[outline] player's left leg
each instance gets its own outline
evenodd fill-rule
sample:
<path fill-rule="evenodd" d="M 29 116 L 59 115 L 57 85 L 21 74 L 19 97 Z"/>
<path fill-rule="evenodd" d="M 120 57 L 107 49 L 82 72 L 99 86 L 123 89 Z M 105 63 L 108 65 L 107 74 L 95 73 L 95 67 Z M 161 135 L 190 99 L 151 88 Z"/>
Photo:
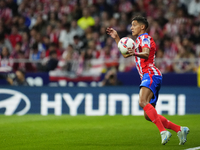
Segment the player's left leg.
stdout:
<path fill-rule="evenodd" d="M 159 117 L 163 125 L 166 129 L 170 129 L 176 132 L 179 139 L 179 145 L 184 145 L 184 144 L 187 140 L 187 135 L 189 132 L 190 131 L 188 127 L 184 127 L 177 125 L 172 122 L 168 120 L 163 116 L 158 114 Z M 144 111 L 144 113 L 145 119 L 149 121 L 151 121 L 150 119 Z M 155 109 L 155 104 L 153 104 L 152 105 Z"/>
<path fill-rule="evenodd" d="M 163 116 L 158 114 L 159 117 L 163 125 L 166 129 L 170 129 L 176 132 L 177 133 L 181 130 L 181 126 L 177 125 L 172 122 L 168 120 Z M 144 113 L 145 119 L 149 121 L 151 121 L 145 112 Z M 155 108 L 155 104 L 151 104 L 154 108 Z"/>
<path fill-rule="evenodd" d="M 156 125 L 160 132 L 162 140 L 162 142 L 161 142 L 163 145 L 167 143 L 168 142 L 170 137 L 171 137 L 171 133 L 165 129 L 159 117 L 155 108 L 149 103 L 152 98 L 154 95 L 153 93 L 149 88 L 145 87 L 141 87 L 140 92 L 139 100 L 139 104 L 143 109 L 146 115 L 145 116 L 145 117 L 147 120 L 146 116 L 148 116 L 149 120 L 150 120 Z"/>
<path fill-rule="evenodd" d="M 188 127 L 184 127 L 177 125 L 170 121 L 165 118 L 164 116 L 160 115 L 159 116 L 165 128 L 170 129 L 171 129 L 176 132 L 180 142 L 179 141 L 179 145 L 183 145 L 187 140 L 187 135 L 189 132 L 190 131 Z"/>
<path fill-rule="evenodd" d="M 170 121 L 165 118 L 164 116 L 160 115 L 159 116 L 159 117 L 163 124 L 165 128 L 170 129 L 176 132 L 177 133 L 181 130 L 181 126 L 177 125 Z"/>

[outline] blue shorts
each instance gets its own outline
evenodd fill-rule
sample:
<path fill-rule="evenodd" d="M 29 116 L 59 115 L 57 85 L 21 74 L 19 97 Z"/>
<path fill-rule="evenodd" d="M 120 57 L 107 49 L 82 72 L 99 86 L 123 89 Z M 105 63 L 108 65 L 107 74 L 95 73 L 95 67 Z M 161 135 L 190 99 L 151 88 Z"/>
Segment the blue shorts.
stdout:
<path fill-rule="evenodd" d="M 147 73 L 143 75 L 143 77 L 142 81 L 140 85 L 140 89 L 142 87 L 146 87 L 148 88 L 153 92 L 154 96 L 150 101 L 151 105 L 153 102 L 156 106 L 156 103 L 158 99 L 159 90 L 160 90 L 162 82 L 162 76 L 156 75 L 151 76 Z"/>

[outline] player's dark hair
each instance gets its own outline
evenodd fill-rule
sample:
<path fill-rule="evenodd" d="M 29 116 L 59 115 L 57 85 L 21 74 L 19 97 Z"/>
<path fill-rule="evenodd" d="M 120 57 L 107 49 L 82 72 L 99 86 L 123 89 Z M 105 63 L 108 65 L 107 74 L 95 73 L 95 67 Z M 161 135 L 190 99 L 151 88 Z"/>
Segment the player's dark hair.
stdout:
<path fill-rule="evenodd" d="M 139 23 L 141 23 L 145 25 L 145 29 L 147 29 L 149 25 L 148 26 L 148 22 L 146 18 L 141 16 L 137 16 L 132 19 L 133 22 L 134 20 L 138 22 Z"/>

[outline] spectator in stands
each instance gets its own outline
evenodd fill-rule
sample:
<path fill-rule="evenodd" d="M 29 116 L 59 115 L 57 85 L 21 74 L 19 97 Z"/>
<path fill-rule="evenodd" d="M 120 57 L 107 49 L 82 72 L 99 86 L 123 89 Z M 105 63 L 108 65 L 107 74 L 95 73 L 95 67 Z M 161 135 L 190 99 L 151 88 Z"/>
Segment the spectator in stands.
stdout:
<path fill-rule="evenodd" d="M 59 60 L 61 56 L 61 52 L 55 43 L 50 43 L 49 46 L 49 48 L 46 52 L 45 56 L 48 57 L 49 57 L 51 51 L 55 51 L 57 55 L 57 56 Z"/>
<path fill-rule="evenodd" d="M 105 75 L 104 79 L 102 81 L 102 86 L 117 86 L 122 85 L 122 82 L 117 79 L 117 77 L 116 70 L 112 69 L 111 69 L 108 71 L 107 72 Z"/>
<path fill-rule="evenodd" d="M 73 67 L 75 64 L 76 63 L 78 62 L 79 56 L 77 51 L 74 51 L 76 50 L 72 47 L 74 46 L 70 44 L 71 45 L 68 45 L 67 49 L 63 52 L 62 57 L 62 58 L 59 63 L 59 65 L 62 69 L 63 70 L 67 71 L 68 73 L 72 73 L 72 72 L 74 73 L 75 71 Z"/>
<path fill-rule="evenodd" d="M 17 42 L 11 54 L 12 58 L 17 59 L 18 59 L 19 52 L 22 51 L 22 43 L 21 42 Z"/>
<path fill-rule="evenodd" d="M 189 33 L 191 29 L 188 31 L 187 28 L 187 24 L 184 22 L 182 23 L 178 26 L 178 34 L 181 38 L 182 39 L 187 37 L 188 39 L 189 37 Z"/>
<path fill-rule="evenodd" d="M 9 53 L 11 53 L 13 49 L 11 44 L 9 40 L 5 38 L 5 37 L 4 33 L 0 33 L 0 49 L 1 51 L 3 47 L 7 47 L 9 51 Z"/>
<path fill-rule="evenodd" d="M 62 5 L 60 9 L 61 15 L 66 14 L 68 15 L 72 13 L 71 12 L 73 11 L 73 5 L 69 3 L 71 2 L 67 0 L 61 0 L 61 3 Z"/>
<path fill-rule="evenodd" d="M 180 73 L 193 72 L 196 70 L 194 62 L 194 59 L 195 57 L 193 53 L 191 53 L 191 50 L 186 48 L 187 47 L 181 46 L 183 47 L 179 48 L 179 51 L 174 60 L 175 62 L 173 64 L 173 68 L 176 73 Z M 188 58 L 191 60 L 184 60 Z M 185 40 L 187 40 L 186 38 Z"/>
<path fill-rule="evenodd" d="M 30 38 L 29 42 L 30 48 L 36 41 L 38 31 L 34 26 L 30 31 Z"/>
<path fill-rule="evenodd" d="M 35 25 L 36 21 L 36 19 L 34 13 L 34 9 L 33 8 L 29 8 L 27 13 L 23 15 L 27 17 L 26 18 L 29 22 L 29 29 L 30 29 Z M 23 4 L 23 2 L 19 7 L 22 6 L 20 7 L 24 7 Z M 23 14 L 22 12 L 21 14 Z M 20 10 L 19 9 L 19 11 L 20 11 Z M 25 12 L 26 12 L 26 11 L 25 10 Z"/>
<path fill-rule="evenodd" d="M 86 8 L 88 7 L 84 8 L 82 14 L 83 12 L 83 15 L 77 22 L 78 25 L 84 30 L 88 28 L 90 26 L 94 26 L 95 23 L 94 18 L 91 17 L 90 13 L 88 8 Z"/>
<path fill-rule="evenodd" d="M 14 0 L 6 0 L 6 6 L 11 9 L 12 13 L 13 14 L 17 15 L 18 13 L 18 6 Z"/>
<path fill-rule="evenodd" d="M 200 11 L 200 1 L 198 0 L 191 0 L 188 7 L 188 12 L 189 14 L 194 16 L 197 17 L 199 15 Z"/>
<path fill-rule="evenodd" d="M 47 25 L 46 21 L 43 19 L 41 15 L 37 16 L 35 25 L 33 26 L 37 31 L 43 35 L 45 35 L 45 33 Z"/>
<path fill-rule="evenodd" d="M 13 86 L 29 86 L 28 82 L 26 81 L 25 74 L 26 74 L 24 70 L 22 69 L 20 69 L 15 72 L 15 77 L 13 80 L 12 78 L 8 76 L 6 79 L 9 84 Z"/>
<path fill-rule="evenodd" d="M 127 14 L 131 13 L 133 9 L 133 6 L 130 1 L 124 0 L 119 0 L 119 12 L 123 12 Z"/>
<path fill-rule="evenodd" d="M 156 57 L 157 61 L 155 62 L 156 68 L 157 66 L 159 70 L 163 73 L 167 73 L 172 71 L 172 67 L 171 64 L 172 64 L 171 60 L 167 59 L 163 59 L 164 55 L 164 51 L 163 50 L 159 48 L 156 53 Z"/>
<path fill-rule="evenodd" d="M 165 18 L 168 20 L 170 20 L 172 16 L 175 18 L 177 8 L 177 4 L 175 3 L 170 3 L 169 6 L 168 11 L 165 12 Z"/>
<path fill-rule="evenodd" d="M 0 72 L 8 72 L 12 71 L 12 64 L 13 66 L 12 57 L 11 59 L 9 51 L 7 47 L 3 47 L 0 55 Z"/>
<path fill-rule="evenodd" d="M 43 37 L 39 31 L 36 35 L 35 44 L 36 42 L 38 47 L 38 51 L 39 51 L 44 55 L 42 57 L 46 56 L 45 55 L 45 50 L 46 50 L 43 44 L 43 38 L 42 40 Z"/>
<path fill-rule="evenodd" d="M 59 35 L 60 33 L 58 25 L 59 25 L 59 21 L 58 23 L 57 21 L 55 26 L 48 24 L 50 25 L 47 25 L 45 36 L 42 37 L 47 37 L 48 35 L 50 42 L 57 44 L 59 44 Z"/>
<path fill-rule="evenodd" d="M 71 33 L 72 31 L 73 35 L 76 35 L 80 37 L 83 37 L 84 33 L 84 32 L 77 24 L 77 20 L 73 19 L 71 23 Z"/>
<path fill-rule="evenodd" d="M 35 69 L 31 62 L 29 62 L 27 58 L 26 59 L 25 55 L 23 51 L 19 51 L 18 53 L 18 57 L 17 58 L 19 61 L 13 63 L 13 71 L 15 71 L 21 69 L 22 69 L 26 72 L 35 72 L 36 71 L 36 67 Z"/>
<path fill-rule="evenodd" d="M 127 27 L 125 23 L 124 22 L 120 22 L 119 25 L 119 31 L 118 32 L 120 37 L 125 37 L 130 33 L 127 31 Z"/>
<path fill-rule="evenodd" d="M 103 47 L 106 45 L 107 34 L 106 33 L 106 27 L 101 26 L 100 29 L 100 34 L 99 32 L 100 36 L 99 34 L 99 40 L 102 48 Z"/>
<path fill-rule="evenodd" d="M 42 52 L 38 50 L 38 43 L 34 43 L 30 52 L 29 60 L 31 60 L 36 61 L 41 59 L 42 57 Z"/>
<path fill-rule="evenodd" d="M 43 46 L 45 48 L 46 52 L 49 48 L 50 42 L 51 44 L 50 37 L 48 35 L 44 35 L 46 36 L 43 36 L 42 42 Z M 46 55 L 46 54 L 45 53 L 45 55 Z"/>
<path fill-rule="evenodd" d="M 17 42 L 21 42 L 22 41 L 22 37 L 18 32 L 18 26 L 17 25 L 13 25 L 11 29 L 11 34 L 7 35 L 6 37 L 11 43 L 13 48 L 14 48 Z"/>
<path fill-rule="evenodd" d="M 25 24 L 25 17 L 21 16 L 19 16 L 18 21 L 18 31 L 21 36 L 24 32 L 29 33 L 29 29 Z"/>
<path fill-rule="evenodd" d="M 85 46 L 83 42 L 78 35 L 75 35 L 73 39 L 73 41 L 72 45 L 74 50 L 80 54 L 83 49 Z"/>
<path fill-rule="evenodd" d="M 10 26 L 13 14 L 11 9 L 7 7 L 5 0 L 0 0 L 0 18 L 2 18 L 4 23 L 6 26 Z"/>
<path fill-rule="evenodd" d="M 27 32 L 23 32 L 22 35 L 22 43 L 21 50 L 25 53 L 25 57 L 28 58 L 29 56 L 30 51 L 29 40 L 30 39 L 28 33 Z"/>
<path fill-rule="evenodd" d="M 49 54 L 49 61 L 48 59 L 47 63 L 45 67 L 45 70 L 48 72 L 57 68 L 58 62 L 57 55 L 56 51 L 51 51 Z"/>
<path fill-rule="evenodd" d="M 176 16 L 173 15 L 169 16 L 169 22 L 165 24 L 164 29 L 163 31 L 164 35 L 171 37 L 172 37 L 178 33 L 178 26 L 175 22 L 175 17 Z"/>
<path fill-rule="evenodd" d="M 103 12 L 107 12 L 111 14 L 108 15 L 112 15 L 113 11 L 112 10 L 112 6 L 109 5 L 106 0 L 98 0 L 97 3 L 97 8 L 100 14 Z"/>
<path fill-rule="evenodd" d="M 60 32 L 59 41 L 59 46 L 61 49 L 65 49 L 69 46 L 68 45 L 72 43 L 73 39 L 75 33 L 73 31 L 72 33 L 70 29 L 71 27 L 70 23 L 66 23 L 65 25 L 64 23 L 64 29 Z"/>
<path fill-rule="evenodd" d="M 49 12 L 48 15 L 48 23 L 52 26 L 56 26 L 58 19 L 58 14 L 55 12 Z"/>
<path fill-rule="evenodd" d="M 110 26 L 110 17 L 108 13 L 109 12 L 103 11 L 100 15 L 101 19 L 100 17 L 101 21 L 101 26 L 106 26 L 104 27 Z"/>
<path fill-rule="evenodd" d="M 190 39 L 195 45 L 200 44 L 200 26 L 198 24 L 195 24 L 194 26 L 193 24 L 192 33 L 190 36 Z"/>

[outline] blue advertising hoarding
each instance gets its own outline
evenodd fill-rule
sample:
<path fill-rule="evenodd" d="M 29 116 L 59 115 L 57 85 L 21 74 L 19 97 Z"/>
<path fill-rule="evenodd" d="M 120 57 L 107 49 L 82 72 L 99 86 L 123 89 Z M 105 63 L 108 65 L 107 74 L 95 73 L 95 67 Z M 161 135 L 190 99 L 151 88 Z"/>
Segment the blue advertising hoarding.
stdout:
<path fill-rule="evenodd" d="M 94 87 L 96 88 L 88 87 L 46 87 L 48 86 L 40 87 L 17 87 L 5 86 L 0 88 L 0 114 L 11 115 L 16 114 L 20 115 L 31 114 L 39 114 L 44 115 L 53 114 L 57 115 L 68 114 L 74 116 L 81 114 L 90 116 L 113 115 L 119 114 L 124 115 L 143 115 L 143 110 L 140 108 L 138 103 L 139 95 L 138 96 L 139 88 L 137 87 L 133 87 L 129 86 L 125 87 Z M 160 94 L 158 103 L 156 108 L 159 114 L 179 115 L 183 115 L 191 113 L 200 113 L 200 89 L 195 87 L 162 87 Z"/>
<path fill-rule="evenodd" d="M 73 86 L 78 87 L 83 86 L 83 85 L 88 87 L 91 86 L 98 86 L 98 85 L 104 78 L 105 74 L 102 74 L 98 77 L 86 76 L 80 77 L 72 77 L 72 78 L 65 76 L 61 76 L 53 77 L 48 74 L 50 73 L 27 73 L 26 75 L 26 79 L 30 86 L 34 87 L 45 86 L 49 85 L 50 86 L 64 86 L 69 87 Z M 165 86 L 188 86 L 192 87 L 193 86 L 197 86 L 197 73 L 186 73 L 182 74 L 172 73 L 166 73 L 164 74 L 163 75 L 163 81 L 162 85 Z M 138 72 L 135 70 L 128 72 L 118 72 L 117 75 L 118 80 L 122 82 L 122 86 L 137 86 L 139 85 L 141 81 Z M 0 78 L 0 85 L 8 85 L 8 83 L 6 79 Z"/>

